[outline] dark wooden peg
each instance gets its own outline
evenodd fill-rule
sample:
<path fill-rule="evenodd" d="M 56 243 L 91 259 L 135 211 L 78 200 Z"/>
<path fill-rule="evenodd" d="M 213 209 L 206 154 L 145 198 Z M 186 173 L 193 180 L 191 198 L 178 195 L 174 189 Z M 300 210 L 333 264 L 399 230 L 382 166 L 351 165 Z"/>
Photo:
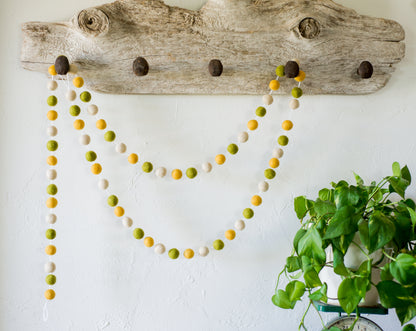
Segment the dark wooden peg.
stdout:
<path fill-rule="evenodd" d="M 371 63 L 367 61 L 362 61 L 357 71 L 358 75 L 363 79 L 368 79 L 372 77 L 373 73 L 373 67 Z"/>
<path fill-rule="evenodd" d="M 285 74 L 287 78 L 294 78 L 298 76 L 299 74 L 299 66 L 297 62 L 295 61 L 288 61 L 285 66 Z"/>
<path fill-rule="evenodd" d="M 57 57 L 55 61 L 55 70 L 57 74 L 61 75 L 65 75 L 69 72 L 70 66 L 67 56 L 61 55 Z"/>
<path fill-rule="evenodd" d="M 217 77 L 221 75 L 223 71 L 223 66 L 220 60 L 216 59 L 214 59 L 210 61 L 208 66 L 209 72 L 213 77 Z"/>
<path fill-rule="evenodd" d="M 138 76 L 144 76 L 148 74 L 149 69 L 149 65 L 145 58 L 141 57 L 138 57 L 134 60 L 133 65 L 133 72 Z"/>

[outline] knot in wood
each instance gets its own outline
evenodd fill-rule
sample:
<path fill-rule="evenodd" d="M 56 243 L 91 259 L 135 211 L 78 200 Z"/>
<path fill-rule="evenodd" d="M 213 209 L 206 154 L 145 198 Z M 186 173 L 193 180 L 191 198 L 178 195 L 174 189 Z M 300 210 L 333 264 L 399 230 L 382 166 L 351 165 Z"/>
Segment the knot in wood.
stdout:
<path fill-rule="evenodd" d="M 313 39 L 317 37 L 320 33 L 320 25 L 318 21 L 313 18 L 307 17 L 309 18 L 304 18 L 299 24 L 299 31 L 302 37 L 306 39 Z"/>
<path fill-rule="evenodd" d="M 83 10 L 78 14 L 78 20 L 77 18 L 78 25 L 82 32 L 94 37 L 108 33 L 109 25 L 109 20 L 107 15 L 102 11 L 98 9 L 94 8 Z"/>

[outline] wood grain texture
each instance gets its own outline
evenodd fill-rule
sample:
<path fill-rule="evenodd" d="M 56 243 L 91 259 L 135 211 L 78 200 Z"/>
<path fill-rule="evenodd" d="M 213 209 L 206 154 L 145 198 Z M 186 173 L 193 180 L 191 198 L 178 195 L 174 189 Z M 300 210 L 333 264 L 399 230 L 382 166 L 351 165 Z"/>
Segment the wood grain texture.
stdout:
<path fill-rule="evenodd" d="M 23 25 L 23 37 L 21 53 L 21 63 L 24 68 L 45 73 L 58 55 L 65 54 L 71 62 L 77 64 L 88 88 L 98 92 L 117 94 L 264 94 L 268 89 L 268 80 L 275 78 L 274 69 L 278 65 L 295 58 L 300 60 L 301 68 L 308 74 L 303 86 L 306 94 L 366 94 L 374 92 L 385 86 L 394 70 L 393 65 L 405 56 L 404 31 L 399 23 L 389 20 L 361 15 L 330 0 L 209 0 L 198 12 L 169 6 L 158 0 L 119 0 L 112 3 L 83 10 L 67 22 L 59 23 L 28 22 Z M 139 55 L 148 61 L 150 68 L 148 76 L 138 77 L 133 73 L 132 64 Z M 374 67 L 374 74 L 371 79 L 363 80 L 356 74 L 360 63 L 365 60 L 370 61 Z M 221 77 L 211 77 L 207 67 L 211 59 L 220 59 L 224 67 Z M 283 81 L 279 93 L 288 93 L 295 84 L 291 81 Z"/>

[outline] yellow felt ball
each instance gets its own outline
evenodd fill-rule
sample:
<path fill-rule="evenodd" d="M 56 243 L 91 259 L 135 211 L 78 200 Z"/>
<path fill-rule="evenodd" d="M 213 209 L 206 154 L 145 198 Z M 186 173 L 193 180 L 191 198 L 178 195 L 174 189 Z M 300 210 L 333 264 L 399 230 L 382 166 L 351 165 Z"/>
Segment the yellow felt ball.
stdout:
<path fill-rule="evenodd" d="M 234 230 L 230 229 L 231 230 L 227 230 L 225 233 L 225 235 L 226 239 L 231 240 L 233 240 L 235 237 L 236 236 L 236 232 Z"/>
<path fill-rule="evenodd" d="M 102 170 L 102 166 L 98 163 L 96 163 L 92 165 L 91 168 L 91 172 L 95 175 L 96 175 L 100 174 Z"/>
<path fill-rule="evenodd" d="M 114 212 L 115 216 L 120 217 L 122 217 L 124 215 L 124 211 L 123 207 L 119 206 L 118 206 L 114 208 Z"/>
<path fill-rule="evenodd" d="M 215 162 L 219 165 L 221 165 L 225 163 L 226 159 L 224 155 L 222 154 L 218 154 L 215 158 Z"/>
<path fill-rule="evenodd" d="M 282 124 L 282 129 L 288 131 L 292 129 L 293 127 L 293 123 L 289 120 L 285 120 Z"/>
<path fill-rule="evenodd" d="M 52 209 L 56 207 L 58 203 L 57 199 L 53 197 L 51 197 L 46 200 L 46 204 L 47 208 L 48 208 Z"/>
<path fill-rule="evenodd" d="M 84 85 L 84 81 L 82 77 L 75 77 L 73 80 L 73 85 L 78 88 L 80 88 Z"/>
<path fill-rule="evenodd" d="M 53 300 L 55 297 L 55 291 L 51 289 L 49 289 L 45 291 L 44 295 L 47 300 Z"/>
<path fill-rule="evenodd" d="M 194 256 L 194 251 L 191 249 L 186 249 L 183 254 L 186 259 L 192 259 Z"/>
<path fill-rule="evenodd" d="M 58 114 L 55 110 L 51 110 L 47 112 L 47 116 L 48 120 L 53 121 L 57 119 L 58 118 Z"/>
<path fill-rule="evenodd" d="M 271 80 L 273 81 L 270 81 L 269 86 L 270 89 L 274 91 L 278 90 L 280 87 L 280 85 L 279 81 L 275 80 Z"/>
<path fill-rule="evenodd" d="M 280 165 L 280 161 L 276 158 L 272 158 L 271 160 L 270 158 L 269 165 L 272 168 L 276 168 Z"/>
<path fill-rule="evenodd" d="M 129 155 L 128 158 L 128 162 L 132 164 L 136 164 L 138 161 L 138 155 L 134 153 L 133 153 Z"/>
<path fill-rule="evenodd" d="M 252 205 L 257 206 L 261 205 L 262 201 L 262 198 L 258 195 L 254 195 L 251 200 Z"/>
<path fill-rule="evenodd" d="M 171 174 L 173 179 L 178 180 L 182 177 L 182 171 L 179 169 L 174 169 Z"/>
<path fill-rule="evenodd" d="M 97 129 L 102 130 L 104 130 L 107 126 L 107 125 L 104 119 L 99 119 L 96 123 L 96 125 Z"/>
<path fill-rule="evenodd" d="M 56 252 L 56 247 L 53 245 L 48 245 L 47 247 L 46 245 L 45 252 L 48 255 L 54 255 Z"/>
<path fill-rule="evenodd" d="M 152 237 L 145 237 L 143 242 L 146 247 L 152 247 L 154 245 L 154 241 Z"/>
<path fill-rule="evenodd" d="M 85 126 L 85 122 L 83 120 L 79 119 L 78 119 L 74 121 L 73 125 L 75 130 L 82 130 Z"/>
<path fill-rule="evenodd" d="M 258 127 L 258 122 L 255 120 L 250 120 L 247 124 L 248 129 L 251 130 L 256 130 Z"/>
<path fill-rule="evenodd" d="M 48 68 L 48 73 L 53 76 L 57 75 L 57 73 L 55 69 L 55 67 L 56 66 L 52 65 Z"/>
<path fill-rule="evenodd" d="M 300 82 L 304 81 L 304 80 L 306 76 L 305 72 L 301 70 L 299 70 L 299 72 L 298 76 L 294 78 L 297 82 Z"/>
<path fill-rule="evenodd" d="M 47 159 L 47 164 L 51 166 L 55 166 L 57 163 L 58 162 L 56 157 L 54 156 L 48 156 Z"/>

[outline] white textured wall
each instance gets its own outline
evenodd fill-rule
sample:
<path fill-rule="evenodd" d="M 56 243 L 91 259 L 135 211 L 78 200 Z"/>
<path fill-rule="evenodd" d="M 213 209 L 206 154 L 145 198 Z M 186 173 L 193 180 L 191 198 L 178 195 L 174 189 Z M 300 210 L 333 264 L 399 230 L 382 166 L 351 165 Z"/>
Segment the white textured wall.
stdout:
<path fill-rule="evenodd" d="M 264 203 L 246 229 L 220 253 L 212 253 L 204 259 L 170 261 L 166 256 L 159 257 L 132 238 L 130 231 L 121 227 L 105 204 L 106 195 L 99 191 L 83 157 L 85 150 L 79 146 L 66 111 L 59 118 L 59 201 L 56 245 L 58 252 L 55 258 L 57 269 L 56 299 L 48 305 L 49 322 L 42 322 L 43 293 L 46 288 L 43 269 L 46 225 L 44 221 L 46 140 L 45 76 L 22 70 L 19 65 L 20 23 L 31 20 L 50 21 L 67 19 L 78 10 L 103 3 L 97 0 L 54 1 L 50 0 L 2 0 L 0 4 L 1 71 L 0 90 L 0 137 L 1 151 L 0 174 L 0 330 L 24 331 L 29 330 L 116 330 L 295 330 L 302 311 L 300 306 L 294 312 L 277 309 L 271 302 L 276 277 L 290 251 L 289 245 L 297 226 L 291 200 L 302 193 L 314 198 L 319 188 L 341 178 L 353 179 L 352 170 L 369 180 L 388 174 L 393 161 L 406 162 L 416 177 L 415 109 L 416 71 L 415 0 L 367 0 L 339 1 L 361 13 L 398 20 L 406 29 L 407 55 L 386 88 L 374 95 L 351 97 L 319 96 L 302 98 L 302 110 L 295 114 L 291 141 L 270 191 L 264 194 Z M 93 140 L 98 143 L 100 156 L 105 156 L 105 173 L 113 182 L 113 188 L 136 223 L 170 247 L 186 248 L 208 243 L 229 228 L 248 204 L 270 156 L 281 120 L 287 113 L 287 98 L 280 98 L 271 108 L 267 117 L 261 121 L 261 130 L 253 135 L 235 158 L 213 174 L 175 183 L 136 173 L 94 134 Z M 104 106 L 101 113 L 128 145 L 156 164 L 164 160 L 181 168 L 222 151 L 244 125 L 260 102 L 260 97 L 136 96 L 99 96 L 93 101 Z M 376 319 L 385 330 L 400 330 L 395 313 Z M 202 0 L 170 0 L 169 3 L 195 9 L 202 5 Z M 309 320 L 313 330 L 320 329 L 315 316 Z M 409 196 L 416 198 L 414 187 Z"/>

